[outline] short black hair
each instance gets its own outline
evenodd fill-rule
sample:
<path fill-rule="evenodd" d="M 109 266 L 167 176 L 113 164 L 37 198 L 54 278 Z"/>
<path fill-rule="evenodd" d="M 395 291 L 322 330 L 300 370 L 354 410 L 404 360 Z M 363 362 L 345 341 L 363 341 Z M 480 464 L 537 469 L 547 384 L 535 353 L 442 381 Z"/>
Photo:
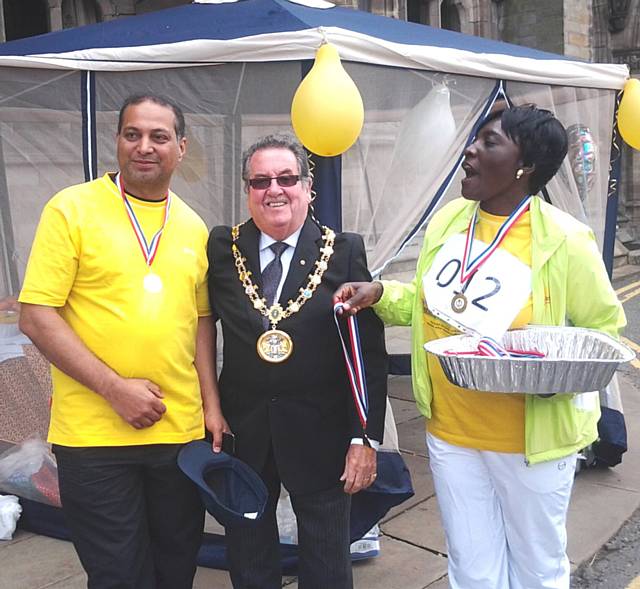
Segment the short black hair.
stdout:
<path fill-rule="evenodd" d="M 529 179 L 529 190 L 531 194 L 537 194 L 556 173 L 560 167 L 567 153 L 568 147 L 568 140 L 566 131 L 564 127 L 551 111 L 539 108 L 534 103 L 518 106 L 499 108 L 489 113 L 482 122 L 478 130 L 493 120 L 500 119 L 502 130 L 520 149 L 524 166 L 534 166 L 534 170 Z"/>
<path fill-rule="evenodd" d="M 265 149 L 275 148 L 286 149 L 292 152 L 297 160 L 301 182 L 308 182 L 311 178 L 309 163 L 307 153 L 301 143 L 291 135 L 284 133 L 278 133 L 265 136 L 261 138 L 244 151 L 242 157 L 242 178 L 245 184 L 245 189 L 248 190 L 249 170 L 249 163 L 252 156 L 258 151 Z"/>
<path fill-rule="evenodd" d="M 174 125 L 177 141 L 185 137 L 186 128 L 184 115 L 182 109 L 172 100 L 164 96 L 156 94 L 135 94 L 127 97 L 122 105 L 119 114 L 117 131 L 119 135 L 122 129 L 124 114 L 128 106 L 140 104 L 144 102 L 152 102 L 156 104 L 173 110 L 175 120 Z"/>

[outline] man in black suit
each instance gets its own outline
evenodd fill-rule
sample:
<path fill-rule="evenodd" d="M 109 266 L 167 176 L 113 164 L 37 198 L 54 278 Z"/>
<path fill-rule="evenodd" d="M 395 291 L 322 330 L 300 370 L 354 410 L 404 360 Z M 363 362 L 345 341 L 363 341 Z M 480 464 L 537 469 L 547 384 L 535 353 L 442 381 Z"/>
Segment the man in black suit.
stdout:
<path fill-rule="evenodd" d="M 345 281 L 370 280 L 362 237 L 320 227 L 310 215 L 311 181 L 306 152 L 292 137 L 278 135 L 265 137 L 248 149 L 243 156 L 243 174 L 251 219 L 236 227 L 214 227 L 209 240 L 209 284 L 213 313 L 221 322 L 224 339 L 223 367 L 219 382 L 223 413 L 236 437 L 236 455 L 255 469 L 267 484 L 270 498 L 265 515 L 256 527 L 244 528 L 227 527 L 226 534 L 232 581 L 235 589 L 280 589 L 281 583 L 279 543 L 275 512 L 281 483 L 288 489 L 298 523 L 300 589 L 347 589 L 352 587 L 349 528 L 350 496 L 369 486 L 376 479 L 376 446 L 382 441 L 386 400 L 387 364 L 382 324 L 370 310 L 358 314 L 369 396 L 368 425 L 364 433 L 354 406 L 332 308 L 332 293 Z"/>

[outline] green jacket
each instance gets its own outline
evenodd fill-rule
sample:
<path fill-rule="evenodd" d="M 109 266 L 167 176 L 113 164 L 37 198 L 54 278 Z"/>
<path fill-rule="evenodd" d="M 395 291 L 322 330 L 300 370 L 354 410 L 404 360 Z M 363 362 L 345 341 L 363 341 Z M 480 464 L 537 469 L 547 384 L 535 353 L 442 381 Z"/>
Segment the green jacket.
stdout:
<path fill-rule="evenodd" d="M 592 231 L 571 216 L 535 197 L 530 208 L 532 243 L 532 288 L 533 310 L 532 325 L 570 325 L 600 330 L 616 338 L 626 323 L 624 312 L 611 285 Z M 422 278 L 430 267 L 439 248 L 453 235 L 466 230 L 476 203 L 462 198 L 451 202 L 436 213 L 428 225 L 413 282 L 383 281 L 384 289 L 382 298 L 373 308 L 386 324 L 412 326 L 412 375 L 414 395 L 422 415 L 430 418 L 432 393 L 424 345 L 423 325 Z M 575 395 L 562 394 L 547 398 L 531 395 L 526 395 L 525 414 L 525 452 L 527 461 L 532 464 L 566 456 L 588 445 L 597 438 L 597 424 L 600 414 L 599 406 L 590 411 L 578 408 L 574 402 Z"/>

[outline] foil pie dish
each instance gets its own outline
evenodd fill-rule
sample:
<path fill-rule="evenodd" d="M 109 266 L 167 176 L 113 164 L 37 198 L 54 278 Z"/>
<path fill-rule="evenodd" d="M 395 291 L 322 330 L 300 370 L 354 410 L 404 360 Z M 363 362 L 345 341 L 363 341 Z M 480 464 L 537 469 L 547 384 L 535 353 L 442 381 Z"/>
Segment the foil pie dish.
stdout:
<path fill-rule="evenodd" d="M 477 348 L 481 337 L 473 335 L 457 335 L 427 342 L 424 346 L 427 352 L 437 357 L 448 380 L 459 387 L 481 391 L 508 393 L 548 394 L 563 393 L 580 393 L 604 389 L 611 380 L 615 371 L 621 363 L 628 362 L 636 357 L 635 352 L 615 339 L 598 331 L 584 328 L 532 326 L 507 332 L 499 343 L 509 351 L 531 351 L 545 354 L 542 358 L 519 357 L 498 357 L 477 355 Z"/>

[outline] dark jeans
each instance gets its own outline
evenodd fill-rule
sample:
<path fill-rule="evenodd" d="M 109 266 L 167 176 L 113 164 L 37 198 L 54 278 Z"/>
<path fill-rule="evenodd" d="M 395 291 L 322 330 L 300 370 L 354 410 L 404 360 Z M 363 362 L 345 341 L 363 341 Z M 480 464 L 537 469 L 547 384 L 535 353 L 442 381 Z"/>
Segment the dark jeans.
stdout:
<path fill-rule="evenodd" d="M 350 530 L 349 525 L 351 497 L 344 493 L 342 483 L 333 488 L 316 493 L 290 496 L 298 524 L 298 585 L 299 589 L 351 589 L 353 585 L 350 550 Z M 245 527 L 226 527 L 226 536 L 231 578 L 234 589 L 280 589 L 282 583 L 281 560 L 276 515 L 276 508 L 280 490 L 280 482 L 272 452 L 265 468 L 260 474 L 269 490 L 269 500 L 263 516 L 257 526 Z"/>
<path fill-rule="evenodd" d="M 81 562 L 88 575 L 88 589 L 191 589 L 195 574 L 197 553 L 201 544 L 204 519 L 204 509 L 195 485 L 181 472 L 176 461 L 181 444 L 115 447 L 77 448 L 53 445 L 58 465 L 61 499 L 66 522 Z"/>

